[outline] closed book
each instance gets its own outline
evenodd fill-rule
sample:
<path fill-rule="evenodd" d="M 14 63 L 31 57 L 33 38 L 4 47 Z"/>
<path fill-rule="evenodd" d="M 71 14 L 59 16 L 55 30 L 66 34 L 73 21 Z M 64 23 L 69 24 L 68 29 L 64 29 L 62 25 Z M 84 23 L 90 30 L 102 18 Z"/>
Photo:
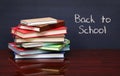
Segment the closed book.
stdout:
<path fill-rule="evenodd" d="M 59 51 L 69 44 L 71 42 L 67 39 L 65 39 L 64 43 L 58 43 L 46 46 L 38 47 L 37 48 L 41 50 L 45 50 L 54 51 Z"/>
<path fill-rule="evenodd" d="M 42 42 L 44 43 L 40 42 L 42 43 L 21 43 L 17 44 L 18 47 L 22 47 L 27 49 L 32 48 L 40 49 L 41 48 L 46 47 L 44 48 L 49 47 L 50 48 L 50 47 L 54 49 L 60 47 L 61 47 L 60 51 L 65 51 L 70 50 L 70 45 L 61 43 L 62 42 L 55 42 L 57 43 L 53 42 L 49 43 L 51 42 Z M 51 49 L 45 49 L 47 50 L 45 51 L 49 50 Z"/>
<path fill-rule="evenodd" d="M 60 52 L 62 53 L 50 53 L 38 54 L 25 55 L 21 55 L 15 54 L 15 59 L 19 59 L 32 58 L 64 58 L 64 52 Z"/>
<path fill-rule="evenodd" d="M 30 38 L 25 38 L 15 37 L 14 42 L 18 43 L 31 42 L 63 42 L 65 38 L 65 37 L 64 33 L 63 35 L 59 35 L 49 36 L 40 37 Z"/>
<path fill-rule="evenodd" d="M 22 24 L 24 24 L 30 26 L 35 26 L 45 24 L 56 24 L 57 23 L 57 19 L 50 17 L 43 17 L 45 18 L 40 18 L 28 19 L 24 19 L 19 22 Z"/>
<path fill-rule="evenodd" d="M 20 48 L 16 47 L 16 44 L 14 43 L 9 43 L 8 46 L 8 48 L 12 50 L 14 52 L 20 55 L 25 55 L 34 54 L 47 53 L 49 52 L 47 51 L 45 51 L 37 49 L 28 49 Z"/>
<path fill-rule="evenodd" d="M 67 27 L 63 26 L 62 27 L 58 27 L 53 29 L 51 29 L 47 31 L 42 32 L 38 32 L 27 30 L 20 29 L 17 27 L 13 27 L 11 33 L 19 37 L 24 38 L 29 38 L 33 37 L 46 36 L 53 35 L 66 34 L 67 32 Z"/>
<path fill-rule="evenodd" d="M 8 46 L 9 49 L 16 53 L 20 55 L 26 55 L 37 54 L 50 53 L 52 51 L 45 50 L 41 50 L 37 48 L 25 49 L 26 48 L 16 47 L 18 46 L 14 43 L 9 43 Z M 69 51 L 70 50 L 70 46 L 69 45 L 65 47 L 60 51 Z"/>
<path fill-rule="evenodd" d="M 55 24 L 46 24 L 35 26 L 28 26 L 23 24 L 19 24 L 18 27 L 18 28 L 27 30 L 31 30 L 35 31 L 40 32 L 52 29 L 52 28 L 56 28 L 62 26 L 66 25 L 65 24 L 64 20 L 57 20 L 57 23 Z"/>
<path fill-rule="evenodd" d="M 52 45 L 56 44 L 60 44 L 57 42 L 58 43 L 52 42 L 32 42 L 34 43 L 29 42 L 27 43 L 20 43 L 17 45 L 21 44 L 19 45 L 24 48 L 29 48 L 40 47 Z"/>

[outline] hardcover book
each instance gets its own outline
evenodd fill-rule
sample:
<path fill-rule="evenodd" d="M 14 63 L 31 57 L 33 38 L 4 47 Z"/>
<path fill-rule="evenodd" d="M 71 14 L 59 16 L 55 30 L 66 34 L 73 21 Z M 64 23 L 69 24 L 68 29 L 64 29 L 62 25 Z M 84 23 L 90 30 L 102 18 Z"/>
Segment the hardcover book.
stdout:
<path fill-rule="evenodd" d="M 25 55 L 34 54 L 38 54 L 43 53 L 41 54 L 45 53 L 48 53 L 50 51 L 45 51 L 37 49 L 28 49 L 20 48 L 16 47 L 16 44 L 14 43 L 9 43 L 8 46 L 8 48 L 12 50 L 14 52 L 20 55 Z"/>
<path fill-rule="evenodd" d="M 34 48 L 28 49 L 17 47 L 15 43 L 9 43 L 8 46 L 8 48 L 12 50 L 14 52 L 20 55 L 25 55 L 38 54 L 51 53 L 51 51 L 43 50 L 37 49 L 39 48 Z M 70 50 L 70 46 L 69 45 L 65 47 L 60 51 L 69 51 Z"/>
<path fill-rule="evenodd" d="M 64 58 L 64 52 L 60 52 L 62 53 L 50 53 L 38 54 L 25 55 L 21 55 L 15 54 L 15 59 L 19 59 L 32 58 Z"/>
<path fill-rule="evenodd" d="M 41 37 L 37 38 L 39 37 L 31 38 L 25 38 L 15 37 L 14 42 L 18 43 L 31 42 L 63 42 L 65 38 L 65 37 L 64 33 L 63 35 L 59 35 L 47 36 Z"/>
<path fill-rule="evenodd" d="M 68 44 L 71 42 L 67 39 L 65 39 L 64 43 L 58 43 L 51 45 L 39 47 L 36 47 L 41 50 L 46 50 L 55 51 L 59 51 L 63 48 L 68 45 L 69 46 Z"/>
<path fill-rule="evenodd" d="M 56 24 L 57 23 L 57 19 L 50 17 L 43 17 L 45 18 L 40 18 L 28 19 L 24 19 L 19 22 L 22 24 L 24 24 L 30 26 L 35 26 L 45 24 Z"/>
<path fill-rule="evenodd" d="M 29 42 L 27 43 L 21 43 L 17 44 L 24 48 L 29 48 L 40 47 L 53 45 L 62 43 L 61 44 L 63 43 L 61 42 L 55 42 L 57 43 L 53 42 L 34 42 L 36 43 L 32 42 L 34 43 Z"/>
<path fill-rule="evenodd" d="M 31 64 L 45 64 L 43 63 L 47 64 L 45 63 L 50 64 L 54 64 L 58 63 L 62 64 L 65 63 L 65 64 L 69 63 L 69 59 L 64 58 L 66 59 L 62 58 L 44 58 L 40 59 L 42 58 L 30 59 L 14 59 L 14 55 L 12 54 L 10 54 L 10 56 L 8 60 L 14 64 L 16 65 L 16 64 L 20 65 L 18 64 L 22 65 L 23 63 L 24 65 Z"/>
<path fill-rule="evenodd" d="M 33 37 L 46 36 L 53 35 L 66 34 L 67 32 L 67 27 L 63 26 L 61 27 L 56 28 L 46 31 L 38 33 L 40 32 L 38 32 L 26 30 L 20 29 L 17 28 L 19 27 L 13 27 L 11 33 L 19 37 L 24 38 L 29 38 Z"/>
<path fill-rule="evenodd" d="M 31 30 L 35 31 L 40 32 L 52 29 L 53 28 L 55 28 L 60 27 L 65 25 L 65 24 L 64 20 L 57 20 L 57 23 L 55 24 L 46 24 L 34 26 L 30 26 L 22 24 L 20 24 L 19 23 L 18 28 L 27 30 Z"/>

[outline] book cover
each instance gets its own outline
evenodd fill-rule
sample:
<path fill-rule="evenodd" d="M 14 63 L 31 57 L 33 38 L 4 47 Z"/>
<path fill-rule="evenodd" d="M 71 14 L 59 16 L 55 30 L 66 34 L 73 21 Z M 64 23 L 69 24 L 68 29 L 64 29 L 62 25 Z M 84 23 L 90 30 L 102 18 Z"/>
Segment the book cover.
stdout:
<path fill-rule="evenodd" d="M 15 43 L 9 43 L 8 46 L 9 49 L 12 49 L 10 50 L 20 55 L 26 55 L 39 54 L 50 53 L 52 51 L 45 50 L 41 50 L 37 48 L 25 49 L 26 48 L 17 47 Z M 66 52 L 70 50 L 70 46 L 69 45 L 65 47 L 60 51 L 66 51 Z"/>
<path fill-rule="evenodd" d="M 32 42 L 64 42 L 65 36 L 63 35 L 64 36 L 59 35 L 55 35 L 56 36 L 51 37 L 53 36 L 40 37 L 38 38 L 39 37 L 31 38 L 25 38 L 15 37 L 14 42 L 19 43 Z"/>
<path fill-rule="evenodd" d="M 19 27 L 13 27 L 11 33 L 19 37 L 24 38 L 36 37 L 43 36 L 56 35 L 62 34 L 66 34 L 67 32 L 67 27 L 63 26 L 61 27 L 56 28 L 46 31 L 38 33 L 40 32 L 38 32 L 26 30 L 20 29 L 17 28 Z"/>
<path fill-rule="evenodd" d="M 65 25 L 65 21 L 63 20 L 57 20 L 57 23 L 55 24 L 46 24 L 34 26 L 30 26 L 22 24 L 20 24 L 19 23 L 18 28 L 27 30 L 31 30 L 35 31 L 40 32 L 48 30 L 55 28 L 60 27 Z"/>
<path fill-rule="evenodd" d="M 25 43 L 21 43 L 17 44 L 24 48 L 31 48 L 40 47 L 52 45 L 59 44 L 61 43 L 62 45 L 62 42 L 29 42 Z"/>
<path fill-rule="evenodd" d="M 28 19 L 24 19 L 19 22 L 22 24 L 24 24 L 30 26 L 36 26 L 42 24 L 40 25 L 45 24 L 56 24 L 57 23 L 57 19 L 50 17 L 43 17 L 45 18 L 40 18 Z"/>
<path fill-rule="evenodd" d="M 14 43 L 9 43 L 8 46 L 8 48 L 12 50 L 14 52 L 20 55 L 24 55 L 28 54 L 26 55 L 33 54 L 37 54 L 44 53 L 48 53 L 50 51 L 46 51 L 35 49 L 28 49 L 20 48 L 16 47 L 16 44 Z"/>
<path fill-rule="evenodd" d="M 31 58 L 35 59 L 33 58 L 64 58 L 64 52 L 60 52 L 62 53 L 50 53 L 38 54 L 25 55 L 21 55 L 15 54 L 15 59 L 20 59 Z"/>
<path fill-rule="evenodd" d="M 67 39 L 65 39 L 64 43 L 60 43 L 56 44 L 58 43 L 55 44 L 46 46 L 38 47 L 37 48 L 42 50 L 46 50 L 55 51 L 59 51 L 63 48 L 68 45 L 69 46 L 68 44 L 71 42 Z"/>

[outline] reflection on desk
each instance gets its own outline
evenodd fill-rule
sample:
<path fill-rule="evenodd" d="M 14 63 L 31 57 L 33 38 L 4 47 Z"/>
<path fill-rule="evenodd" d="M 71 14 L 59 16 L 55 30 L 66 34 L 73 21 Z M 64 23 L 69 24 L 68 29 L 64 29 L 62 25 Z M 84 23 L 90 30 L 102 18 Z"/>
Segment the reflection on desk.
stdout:
<path fill-rule="evenodd" d="M 69 63 L 68 59 L 15 59 L 9 58 L 9 60 L 14 66 L 15 64 L 17 71 L 16 69 L 16 73 L 21 74 L 23 76 L 42 76 L 40 75 L 49 76 L 47 75 L 55 76 L 53 75 L 58 76 L 64 76 L 65 71 L 67 68 L 67 66 Z"/>
<path fill-rule="evenodd" d="M 31 60 L 12 60 L 9 59 L 10 57 L 8 50 L 1 50 L 0 53 L 0 71 L 0 75 L 3 76 L 24 76 L 24 74 L 26 75 L 33 76 L 31 75 L 37 76 L 38 73 L 41 76 L 60 76 L 120 76 L 120 50 L 114 50 L 110 49 L 108 50 L 104 49 L 100 50 L 96 49 L 97 50 L 91 50 L 87 49 L 89 50 L 71 50 L 66 57 L 67 60 L 39 60 L 39 59 L 35 61 Z M 34 70 L 29 70 L 28 72 L 28 68 L 31 69 L 36 69 Z M 20 69 L 24 69 L 23 71 Z M 55 64 L 52 64 L 53 63 Z M 36 70 L 38 71 L 35 71 Z M 42 73 L 39 73 L 40 72 Z"/>

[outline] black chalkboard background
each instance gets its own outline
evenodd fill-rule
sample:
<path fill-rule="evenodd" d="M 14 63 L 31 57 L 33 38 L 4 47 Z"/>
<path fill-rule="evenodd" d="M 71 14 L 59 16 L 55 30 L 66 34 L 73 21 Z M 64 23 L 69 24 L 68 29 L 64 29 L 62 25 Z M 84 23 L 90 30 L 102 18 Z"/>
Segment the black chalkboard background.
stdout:
<path fill-rule="evenodd" d="M 8 44 L 9 42 L 13 42 L 13 40 L 12 36 L 10 32 L 11 27 L 16 26 L 22 18 L 23 19 L 43 17 L 47 17 L 48 16 L 56 18 L 65 20 L 66 24 L 66 25 L 68 28 L 68 33 L 66 37 L 71 40 L 71 49 L 120 49 L 120 8 L 120 1 L 118 0 L 0 0 L 0 49 L 7 49 Z M 107 33 L 105 34 L 78 34 L 79 29 L 77 27 L 81 25 L 84 25 L 86 29 L 89 25 L 93 27 L 101 27 L 106 26 L 107 30 Z M 95 24 L 91 24 L 83 23 L 85 24 L 79 23 L 75 23 L 74 18 L 74 14 L 75 14 L 77 13 L 81 16 L 86 17 L 90 17 L 88 16 L 93 15 L 93 16 L 96 21 L 96 23 Z M 101 16 L 103 16 L 111 18 L 111 22 L 107 24 L 108 23 L 104 23 L 98 22 L 101 20 L 99 20 Z"/>

